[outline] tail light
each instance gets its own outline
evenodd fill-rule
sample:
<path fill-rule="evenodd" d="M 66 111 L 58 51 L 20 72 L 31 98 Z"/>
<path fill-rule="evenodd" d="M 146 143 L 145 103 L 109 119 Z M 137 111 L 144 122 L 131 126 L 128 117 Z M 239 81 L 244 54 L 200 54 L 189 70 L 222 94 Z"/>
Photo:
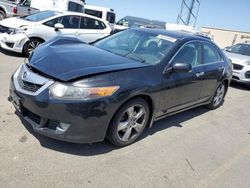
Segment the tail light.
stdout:
<path fill-rule="evenodd" d="M 17 14 L 17 7 L 14 7 L 13 9 L 13 13 L 16 14 Z"/>

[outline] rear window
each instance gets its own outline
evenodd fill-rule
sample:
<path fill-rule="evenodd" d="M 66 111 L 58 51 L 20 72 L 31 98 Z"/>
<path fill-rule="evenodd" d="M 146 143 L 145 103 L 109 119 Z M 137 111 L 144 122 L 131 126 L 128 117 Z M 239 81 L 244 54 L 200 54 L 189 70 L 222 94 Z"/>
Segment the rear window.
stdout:
<path fill-rule="evenodd" d="M 102 18 L 102 12 L 100 11 L 93 10 L 89 9 L 85 9 L 85 13 L 89 15 L 96 16 L 94 17 Z"/>
<path fill-rule="evenodd" d="M 108 12 L 107 15 L 107 19 L 106 19 L 108 22 L 113 24 L 114 22 L 115 24 L 115 20 L 116 18 L 114 13 Z"/>
<path fill-rule="evenodd" d="M 83 6 L 73 2 L 69 2 L 68 11 L 77 12 L 83 12 L 84 11 Z"/>
<path fill-rule="evenodd" d="M 101 29 L 101 30 L 106 28 L 106 27 L 104 23 L 98 20 L 91 18 L 86 17 L 82 17 L 81 22 L 80 28 L 83 29 Z"/>

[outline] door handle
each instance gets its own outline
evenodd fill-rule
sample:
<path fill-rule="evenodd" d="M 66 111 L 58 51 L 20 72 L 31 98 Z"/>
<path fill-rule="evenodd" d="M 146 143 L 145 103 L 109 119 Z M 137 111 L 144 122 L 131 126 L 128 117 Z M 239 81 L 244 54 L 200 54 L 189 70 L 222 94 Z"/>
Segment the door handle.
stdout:
<path fill-rule="evenodd" d="M 196 77 L 200 77 L 204 75 L 206 73 L 202 72 L 198 72 L 200 73 L 196 73 Z"/>
<path fill-rule="evenodd" d="M 31 11 L 31 9 L 29 8 L 26 10 Z"/>

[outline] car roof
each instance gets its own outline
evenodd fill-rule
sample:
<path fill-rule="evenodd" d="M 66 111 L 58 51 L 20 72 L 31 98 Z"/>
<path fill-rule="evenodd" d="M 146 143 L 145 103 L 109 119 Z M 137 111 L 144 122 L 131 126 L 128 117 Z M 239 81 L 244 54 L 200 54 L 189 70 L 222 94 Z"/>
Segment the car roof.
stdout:
<path fill-rule="evenodd" d="M 178 39 L 182 40 L 185 39 L 196 40 L 200 40 L 207 41 L 213 43 L 208 37 L 199 34 L 189 33 L 191 32 L 179 31 L 170 30 L 158 29 L 142 28 L 133 28 L 133 30 L 137 30 L 146 32 L 158 35 L 164 35 Z"/>

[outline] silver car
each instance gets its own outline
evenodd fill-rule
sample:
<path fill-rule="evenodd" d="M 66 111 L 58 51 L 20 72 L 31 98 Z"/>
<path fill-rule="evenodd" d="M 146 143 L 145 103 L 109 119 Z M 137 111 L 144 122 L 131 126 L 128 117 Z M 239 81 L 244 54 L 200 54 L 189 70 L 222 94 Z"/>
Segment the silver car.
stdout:
<path fill-rule="evenodd" d="M 233 65 L 233 76 L 232 81 L 235 81 L 241 83 L 246 84 L 250 86 L 250 43 L 248 42 L 245 43 L 241 43 L 234 45 L 230 47 L 226 47 L 224 53 L 225 51 L 226 56 L 232 61 Z"/>

